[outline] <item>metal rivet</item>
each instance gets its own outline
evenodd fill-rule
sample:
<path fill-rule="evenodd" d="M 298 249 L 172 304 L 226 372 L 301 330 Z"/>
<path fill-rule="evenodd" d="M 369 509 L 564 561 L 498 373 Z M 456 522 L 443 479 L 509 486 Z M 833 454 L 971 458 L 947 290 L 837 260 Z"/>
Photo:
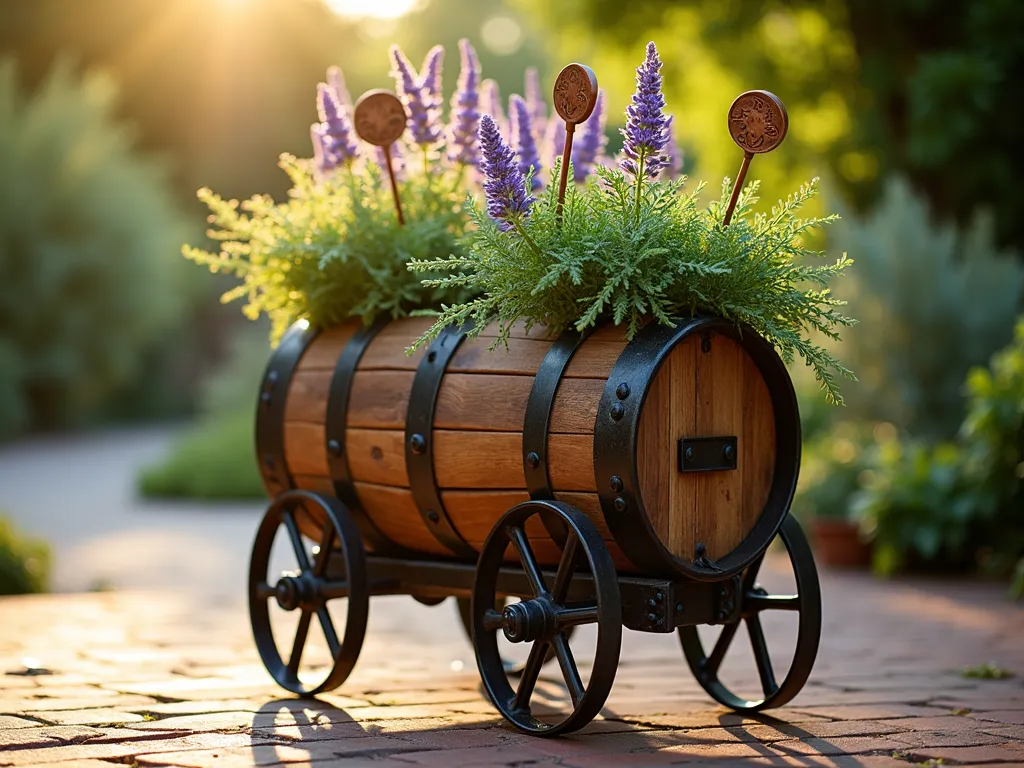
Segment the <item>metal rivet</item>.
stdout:
<path fill-rule="evenodd" d="M 654 614 L 650 613 L 647 617 L 650 622 L 652 623 L 656 622 L 658 617 Z"/>
<path fill-rule="evenodd" d="M 428 519 L 433 523 L 437 523 L 439 520 L 439 514 L 433 510 L 428 510 L 427 515 Z"/>
<path fill-rule="evenodd" d="M 728 588 L 724 587 L 722 587 L 719 591 L 719 596 L 723 598 L 725 598 L 729 596 L 729 592 Z"/>
<path fill-rule="evenodd" d="M 664 596 L 663 592 L 659 591 L 655 594 L 655 599 L 658 603 L 659 602 L 663 601 L 664 597 Z"/>
<path fill-rule="evenodd" d="M 624 406 L 620 403 L 614 403 L 611 408 L 611 416 L 613 420 L 618 421 L 623 417 L 624 413 Z"/>
<path fill-rule="evenodd" d="M 629 397 L 631 391 L 629 386 L 626 382 L 622 382 L 617 386 L 616 391 L 616 395 L 620 400 L 624 400 Z"/>
<path fill-rule="evenodd" d="M 531 451 L 525 457 L 527 465 L 531 468 L 536 469 L 540 463 L 540 459 L 539 455 L 535 452 Z"/>
<path fill-rule="evenodd" d="M 648 599 L 647 603 L 650 608 L 655 608 L 656 606 L 656 602 L 653 598 L 649 598 L 651 599 Z"/>
<path fill-rule="evenodd" d="M 735 454 L 735 448 L 731 445 L 726 445 L 723 450 L 723 454 L 725 459 L 731 461 Z"/>
<path fill-rule="evenodd" d="M 340 456 L 341 452 L 341 445 L 339 441 L 334 439 L 330 439 L 327 444 L 327 449 L 330 454 L 335 457 Z"/>
<path fill-rule="evenodd" d="M 269 404 L 272 400 L 272 394 L 268 391 L 264 391 L 261 395 L 261 401 L 265 404 Z"/>
<path fill-rule="evenodd" d="M 430 351 L 427 356 L 427 359 L 428 363 L 433 363 L 436 359 L 437 355 L 436 351 Z"/>
<path fill-rule="evenodd" d="M 694 457 L 694 451 L 693 447 L 687 447 L 684 452 L 684 459 L 687 461 L 692 461 Z"/>
<path fill-rule="evenodd" d="M 682 613 L 684 609 L 684 605 L 681 602 L 676 604 L 675 609 L 677 613 Z"/>
<path fill-rule="evenodd" d="M 279 377 L 279 374 L 277 370 L 270 370 L 267 375 L 267 382 L 271 384 L 276 383 Z"/>
<path fill-rule="evenodd" d="M 613 491 L 618 492 L 622 490 L 623 486 L 622 478 L 616 475 L 611 477 L 610 482 L 610 487 Z"/>
<path fill-rule="evenodd" d="M 627 502 L 624 497 L 618 496 L 620 497 L 616 497 L 613 503 L 614 508 L 619 512 L 624 512 L 627 508 Z"/>
<path fill-rule="evenodd" d="M 426 441 L 423 435 L 417 433 L 412 435 L 409 441 L 409 447 L 414 454 L 422 454 L 426 447 Z"/>

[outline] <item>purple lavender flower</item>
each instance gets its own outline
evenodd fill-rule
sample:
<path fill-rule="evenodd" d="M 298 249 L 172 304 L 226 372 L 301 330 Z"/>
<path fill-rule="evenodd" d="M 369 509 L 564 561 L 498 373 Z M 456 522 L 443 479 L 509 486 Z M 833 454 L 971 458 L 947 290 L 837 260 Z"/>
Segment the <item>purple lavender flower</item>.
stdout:
<path fill-rule="evenodd" d="M 461 66 L 457 89 L 451 98 L 448 149 L 449 157 L 452 162 L 477 167 L 480 161 L 478 134 L 480 115 L 478 110 L 479 100 L 478 88 L 480 67 L 476 53 L 468 40 L 463 39 L 459 41 L 461 59 Z"/>
<path fill-rule="evenodd" d="M 667 163 L 668 177 L 673 180 L 680 177 L 683 165 L 683 155 L 672 127 L 674 116 L 668 116 L 668 138 L 665 148 L 665 152 Z"/>
<path fill-rule="evenodd" d="M 435 45 L 426 55 L 421 70 L 421 78 L 418 85 L 425 91 L 425 96 L 436 100 L 439 107 L 442 100 L 441 94 L 442 86 L 442 68 L 445 49 L 440 45 Z"/>
<path fill-rule="evenodd" d="M 318 86 L 318 113 L 321 120 L 319 144 L 322 152 L 319 163 L 321 172 L 326 173 L 342 165 L 349 165 L 358 153 L 358 147 L 349 118 L 338 102 L 333 89 L 321 82 Z"/>
<path fill-rule="evenodd" d="M 482 166 L 485 176 L 484 188 L 487 201 L 487 212 L 490 217 L 499 222 L 499 226 L 504 230 L 510 228 L 512 217 L 528 215 L 535 198 L 528 196 L 525 186 L 525 180 L 516 162 L 514 152 L 503 140 L 494 119 L 489 115 L 485 115 L 481 118 L 479 135 L 483 157 Z"/>
<path fill-rule="evenodd" d="M 409 132 L 414 143 L 424 146 L 430 146 L 438 142 L 442 134 L 439 105 L 435 105 L 424 87 L 411 63 L 396 44 L 390 50 L 393 66 L 391 73 L 395 80 L 398 94 L 409 114 Z M 434 77 L 428 69 L 427 78 Z"/>
<path fill-rule="evenodd" d="M 496 82 L 492 78 L 482 81 L 481 88 L 480 110 L 482 114 L 490 115 L 493 119 L 498 127 L 499 131 L 504 131 L 507 126 L 507 122 L 502 105 L 499 88 Z"/>
<path fill-rule="evenodd" d="M 646 51 L 646 59 L 636 71 L 637 88 L 632 98 L 632 103 L 627 109 L 627 124 L 621 131 L 625 138 L 623 150 L 624 159 L 619 163 L 622 170 L 634 176 L 645 175 L 653 179 L 657 177 L 660 169 L 666 164 L 666 159 L 660 154 L 669 138 L 668 121 L 662 112 L 665 102 L 661 89 L 663 80 L 659 71 L 662 65 L 654 43 L 649 41 Z"/>
<path fill-rule="evenodd" d="M 574 180 L 579 183 L 584 182 L 604 152 L 607 141 L 607 137 L 605 133 L 606 117 L 604 91 L 599 90 L 594 110 L 590 117 L 583 123 L 578 140 L 573 144 L 572 153 Z"/>
<path fill-rule="evenodd" d="M 323 174 L 331 170 L 324 167 L 324 158 L 323 141 L 324 137 L 323 126 L 321 123 L 315 123 L 310 126 L 310 136 L 314 154 L 313 159 L 314 167 L 319 174 Z"/>
<path fill-rule="evenodd" d="M 327 71 L 327 83 L 333 90 L 339 104 L 346 109 L 350 109 L 353 104 L 350 94 L 347 88 L 342 70 L 337 66 L 330 66 Z"/>
<path fill-rule="evenodd" d="M 531 186 L 534 191 L 544 186 L 540 176 L 541 164 L 536 142 L 532 133 L 530 116 L 526 101 L 519 95 L 515 94 L 510 97 L 509 106 L 512 144 L 515 146 L 519 170 L 525 177 L 533 169 L 532 181 Z"/>
<path fill-rule="evenodd" d="M 548 165 L 553 168 L 556 162 L 561 158 L 564 151 L 565 141 L 565 136 L 564 123 L 558 120 L 552 119 L 547 124 L 544 138 L 545 156 L 548 160 Z"/>
<path fill-rule="evenodd" d="M 541 96 L 539 72 L 534 66 L 525 70 L 525 98 L 528 108 L 531 121 L 536 135 L 543 137 L 545 133 L 546 123 L 546 102 Z"/>

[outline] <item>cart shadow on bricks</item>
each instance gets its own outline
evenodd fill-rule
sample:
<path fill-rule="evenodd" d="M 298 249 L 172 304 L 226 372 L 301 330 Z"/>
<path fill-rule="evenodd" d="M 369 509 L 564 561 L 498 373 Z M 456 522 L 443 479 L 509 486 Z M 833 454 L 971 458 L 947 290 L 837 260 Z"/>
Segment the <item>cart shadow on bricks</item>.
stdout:
<path fill-rule="evenodd" d="M 569 331 L 556 338 L 518 328 L 506 349 L 489 350 L 495 328 L 467 340 L 465 329 L 451 328 L 411 357 L 404 352 L 426 327 L 421 319 L 345 325 L 319 333 L 300 322 L 284 337 L 265 372 L 257 415 L 257 452 L 271 504 L 255 536 L 249 583 L 250 614 L 258 650 L 273 679 L 290 692 L 313 695 L 337 688 L 353 670 L 364 639 L 370 596 L 402 594 L 431 605 L 456 597 L 487 696 L 506 720 L 527 734 L 552 735 L 579 729 L 598 715 L 611 689 L 619 661 L 622 627 L 650 633 L 678 633 L 685 659 L 702 687 L 718 702 L 745 713 L 784 705 L 803 687 L 814 663 L 821 626 L 820 592 L 813 557 L 798 523 L 788 513 L 798 474 L 800 435 L 796 400 L 786 368 L 771 346 L 752 331 L 715 317 L 692 317 L 672 327 L 650 323 L 627 343 L 623 329 L 605 325 L 586 335 Z M 760 618 L 764 611 L 794 611 L 799 619 L 792 664 L 783 679 L 776 679 Z M 723 657 L 742 624 L 749 636 L 761 690 L 751 696 L 732 691 L 719 677 Z M 757 580 L 767 547 L 777 538 L 787 548 L 797 593 L 769 594 Z M 329 670 L 312 681 L 300 672 L 311 627 L 318 627 L 329 650 Z M 538 679 L 544 663 L 555 661 L 567 694 L 566 706 L 554 712 Z M 573 630 L 582 625 L 597 630 L 589 676 L 572 651 Z M 289 544 L 297 567 L 274 580 L 273 542 Z M 718 642 L 706 650 L 697 632 L 698 625 L 722 625 Z M 271 612 L 297 616 L 293 632 L 273 632 Z M 498 641 L 529 650 L 518 665 L 503 657 Z"/>

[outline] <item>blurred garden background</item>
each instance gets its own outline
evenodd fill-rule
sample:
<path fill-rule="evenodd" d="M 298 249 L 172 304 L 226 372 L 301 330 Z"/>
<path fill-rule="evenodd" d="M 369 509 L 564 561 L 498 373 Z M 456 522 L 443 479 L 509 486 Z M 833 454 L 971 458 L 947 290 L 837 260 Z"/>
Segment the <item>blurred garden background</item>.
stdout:
<path fill-rule="evenodd" d="M 59 568 L 63 544 L 48 552 L 46 539 L 85 541 L 94 522 L 72 502 L 57 510 L 45 491 L 62 488 L 62 500 L 85 500 L 110 472 L 131 470 L 130 495 L 117 502 L 155 522 L 174 498 L 203 510 L 258 509 L 262 492 L 251 447 L 254 397 L 268 353 L 268 329 L 218 301 L 231 279 L 214 279 L 181 257 L 182 243 L 203 244 L 207 213 L 194 192 L 208 186 L 226 197 L 285 196 L 289 181 L 276 165 L 280 152 L 309 157 L 316 88 L 330 64 L 342 67 L 351 93 L 390 85 L 387 49 L 395 41 L 417 62 L 437 42 L 446 47 L 445 94 L 455 86 L 457 40 L 468 37 L 504 96 L 523 92 L 523 68 L 537 66 L 546 94 L 559 67 L 572 60 L 591 64 L 607 93 L 609 150 L 616 150 L 637 63 L 648 40 L 656 40 L 663 58 L 666 96 L 686 174 L 716 189 L 742 158 L 726 131 L 725 114 L 735 96 L 751 87 L 771 90 L 788 106 L 791 130 L 783 147 L 753 164 L 765 208 L 807 179 L 820 175 L 825 192 L 813 213 L 841 212 L 821 246 L 856 261 L 834 289 L 860 323 L 846 332 L 838 354 L 860 379 L 845 385 L 846 407 L 828 406 L 803 368 L 793 369 L 801 394 L 805 452 L 796 513 L 819 531 L 819 556 L 873 566 L 877 573 L 934 572 L 1004 580 L 1018 597 L 1024 589 L 1024 249 L 1024 156 L 1019 149 L 1022 103 L 1014 95 L 1024 77 L 1024 5 L 1007 0 L 802 1 L 678 0 L 502 0 L 0 0 L 0 593 L 45 589 L 49 568 Z M 153 563 L 130 557 L 134 539 L 123 537 L 97 557 L 126 560 L 137 573 Z M 255 514 L 224 530 L 197 513 L 190 524 L 227 537 L 255 526 Z M 101 575 L 83 582 L 69 577 L 50 582 L 59 588 L 105 587 Z M 28 461 L 46 451 L 45 468 L 34 475 Z M 131 526 L 123 514 L 108 525 Z"/>

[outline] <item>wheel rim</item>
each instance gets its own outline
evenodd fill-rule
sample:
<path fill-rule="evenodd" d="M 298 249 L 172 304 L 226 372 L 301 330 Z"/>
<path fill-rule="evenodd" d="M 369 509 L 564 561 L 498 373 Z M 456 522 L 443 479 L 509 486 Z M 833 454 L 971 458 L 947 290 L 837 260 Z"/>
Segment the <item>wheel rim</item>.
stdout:
<path fill-rule="evenodd" d="M 763 553 L 743 574 L 741 579 L 740 618 L 736 622 L 725 624 L 710 655 L 706 654 L 696 626 L 679 627 L 679 636 L 686 659 L 697 681 L 718 702 L 739 711 L 756 711 L 780 706 L 788 702 L 803 688 L 813 667 L 820 639 L 821 619 L 820 587 L 813 557 L 805 535 L 796 519 L 790 515 L 785 518 L 779 534 L 787 550 L 797 586 L 797 595 L 770 595 L 755 583 L 764 557 Z M 718 678 L 721 664 L 741 622 L 746 623 L 764 697 L 760 699 L 749 699 L 736 695 Z M 776 680 L 759 615 L 766 610 L 789 610 L 798 612 L 799 618 L 796 645 L 789 671 L 781 683 Z"/>
<path fill-rule="evenodd" d="M 478 666 L 487 694 L 503 716 L 519 730 L 538 735 L 553 735 L 580 729 L 597 715 L 611 690 L 618 664 L 621 641 L 621 606 L 615 569 L 599 532 L 584 514 L 562 502 L 529 501 L 511 508 L 493 528 L 479 556 L 472 605 L 472 635 Z M 566 522 L 567 536 L 560 562 L 550 586 L 535 559 L 525 529 L 525 522 L 534 515 L 553 512 Z M 531 703 L 549 645 L 553 650 L 572 702 L 568 714 L 553 723 L 540 720 L 531 712 Z M 494 610 L 498 574 L 508 545 L 514 546 L 534 596 L 498 612 Z M 580 624 L 596 624 L 598 634 L 593 667 L 587 684 L 583 683 L 565 630 Z M 501 631 L 511 640 L 533 643 L 529 655 L 514 691 L 498 650 L 497 631 Z M 584 561 L 593 578 L 593 599 L 570 603 L 567 599 L 575 572 Z"/>
<path fill-rule="evenodd" d="M 306 491 L 291 490 L 278 496 L 268 509 L 258 529 L 253 547 L 249 578 L 249 608 L 254 640 L 265 667 L 280 686 L 294 694 L 313 695 L 337 688 L 350 674 L 358 658 L 365 634 L 369 606 L 365 553 L 358 529 L 341 502 Z M 314 615 L 320 625 L 332 658 L 332 668 L 321 681 L 310 683 L 300 679 L 299 668 Z M 299 567 L 297 572 L 285 575 L 273 585 L 269 578 L 271 553 L 276 534 L 281 527 L 285 529 Z M 286 611 L 300 611 L 294 637 L 285 638 L 288 650 L 286 663 L 276 640 L 270 617 L 270 603 L 273 599 Z M 297 521 L 297 511 L 316 509 L 324 514 L 321 534 L 312 559 Z M 339 638 L 327 606 L 328 601 L 346 600 L 344 637 Z"/>

